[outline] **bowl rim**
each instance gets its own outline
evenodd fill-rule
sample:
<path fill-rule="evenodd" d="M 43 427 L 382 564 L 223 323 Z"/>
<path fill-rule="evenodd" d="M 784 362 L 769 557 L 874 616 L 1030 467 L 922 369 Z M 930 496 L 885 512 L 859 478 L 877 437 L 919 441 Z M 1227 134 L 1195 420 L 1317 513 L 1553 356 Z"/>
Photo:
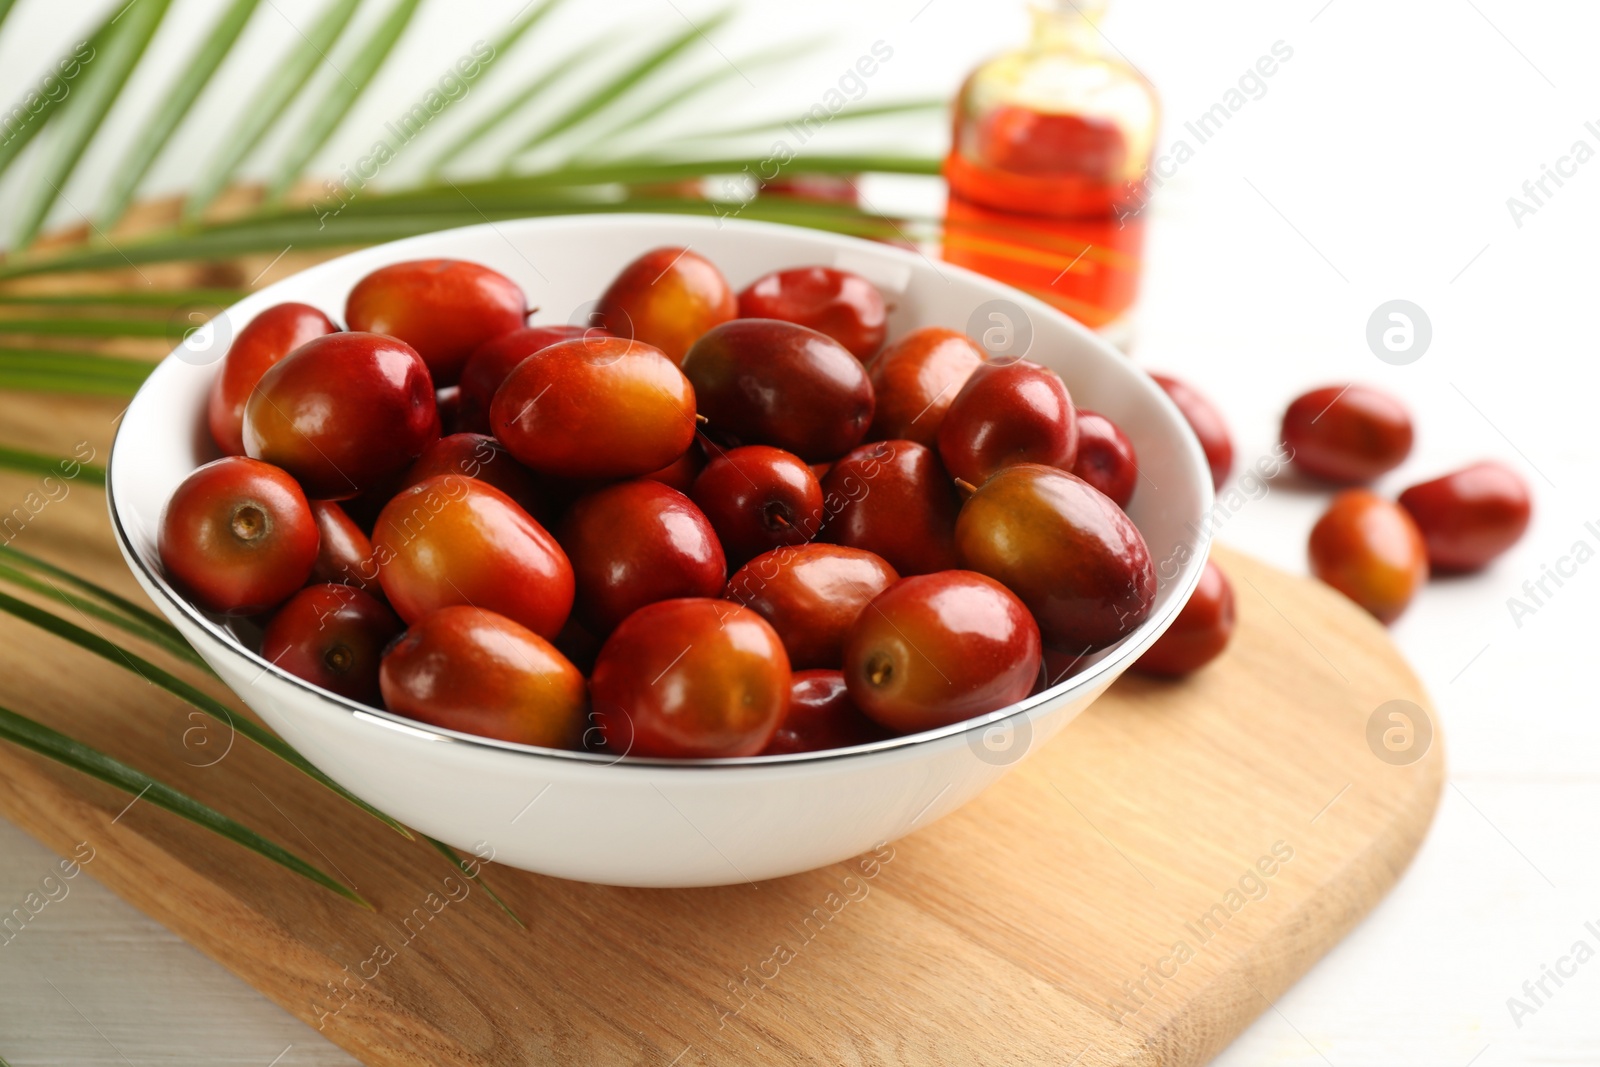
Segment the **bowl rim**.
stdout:
<path fill-rule="evenodd" d="M 1123 663 L 1154 641 L 1186 603 L 1200 579 L 1214 537 L 1209 523 L 1202 523 L 1175 594 L 1167 604 L 1112 646 L 1116 653 L 1065 680 L 996 711 L 929 730 L 843 748 L 782 754 L 685 759 L 610 754 L 544 747 L 490 738 L 431 725 L 327 691 L 281 668 L 243 645 L 239 638 L 186 599 L 139 555 L 118 510 L 116 489 L 121 439 L 128 420 L 119 418 L 107 465 L 105 489 L 110 520 L 119 549 L 141 584 L 213 642 L 217 648 L 278 679 L 327 710 L 345 713 L 364 723 L 430 740 L 588 766 L 701 769 L 779 767 L 873 757 L 965 735 L 976 735 L 1090 688 L 1105 674 L 1126 669 Z M 1028 314 L 1057 319 L 1093 347 L 1112 349 L 1109 343 L 1076 320 L 1032 295 L 970 269 L 943 262 L 935 264 L 924 253 L 848 235 L 774 222 L 665 213 L 630 212 L 599 215 L 577 214 L 527 217 L 437 230 L 357 249 L 307 267 L 247 296 L 220 312 L 225 315 L 297 276 L 387 249 L 403 253 L 408 246 L 455 235 L 491 233 L 508 241 L 501 227 L 533 227 L 582 221 L 600 228 L 621 229 L 645 223 L 718 230 L 728 225 L 741 230 L 799 233 L 908 263 L 921 263 L 1001 289 Z M 1128 361 L 1129 371 L 1146 381 L 1156 399 L 1181 425 L 1184 416 L 1144 369 Z M 1192 434 L 1183 443 L 1195 472 L 1208 470 L 1198 441 Z M 161 361 L 128 403 L 131 409 L 162 369 L 177 357 L 175 348 Z M 1215 492 L 1209 477 L 1201 477 L 1203 514 L 1214 508 Z"/>

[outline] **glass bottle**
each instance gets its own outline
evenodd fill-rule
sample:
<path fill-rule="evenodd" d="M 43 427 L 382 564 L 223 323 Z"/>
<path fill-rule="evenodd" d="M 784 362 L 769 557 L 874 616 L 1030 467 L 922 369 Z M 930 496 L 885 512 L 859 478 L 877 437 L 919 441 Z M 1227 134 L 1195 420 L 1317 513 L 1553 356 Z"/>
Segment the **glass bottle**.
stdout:
<path fill-rule="evenodd" d="M 1096 26 L 1108 0 L 1032 0 L 1034 31 L 1029 45 L 982 63 L 967 79 L 955 103 L 953 143 L 944 170 L 949 188 L 943 257 L 1026 290 L 1094 328 L 1118 337 L 1137 294 L 1143 236 L 1144 180 L 1156 137 L 1160 109 L 1152 85 L 1106 43 Z"/>

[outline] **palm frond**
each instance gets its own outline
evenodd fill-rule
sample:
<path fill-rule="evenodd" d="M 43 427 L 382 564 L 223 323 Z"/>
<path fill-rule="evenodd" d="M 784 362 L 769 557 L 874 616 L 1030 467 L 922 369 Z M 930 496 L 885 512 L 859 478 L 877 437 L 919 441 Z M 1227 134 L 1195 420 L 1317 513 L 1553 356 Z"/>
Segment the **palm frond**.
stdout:
<path fill-rule="evenodd" d="M 19 248 L 31 244 L 56 201 L 61 198 L 77 164 L 135 68 L 165 14 L 169 0 L 148 0 L 126 6 L 113 18 L 101 37 L 103 47 L 92 63 L 88 64 L 52 126 L 53 145 L 40 170 L 33 175 L 20 212 L 14 243 Z"/>
<path fill-rule="evenodd" d="M 49 577 L 89 595 L 150 629 L 163 632 L 171 639 L 180 642 L 184 640 L 178 630 L 160 616 L 121 596 L 70 571 L 8 545 L 0 545 L 0 561 L 13 567 Z M 104 483 L 104 470 L 95 468 L 99 475 L 100 483 Z"/>
<path fill-rule="evenodd" d="M 154 368 L 155 364 L 145 360 L 66 350 L 0 347 L 0 387 L 27 391 L 56 390 L 63 392 L 110 396 L 131 396 Z"/>
<path fill-rule="evenodd" d="M 47 318 L 0 317 L 0 334 L 16 334 L 116 338 L 166 338 L 170 332 L 168 324 L 161 320 L 146 318 L 135 319 L 102 317 L 75 314 L 70 316 Z"/>
<path fill-rule="evenodd" d="M 4 707 L 0 707 L 0 739 L 19 745 L 105 783 L 206 828 L 372 911 L 371 905 L 351 889 L 279 845 L 229 817 L 134 768 Z"/>
<path fill-rule="evenodd" d="M 343 32 L 360 4 L 360 0 L 329 0 L 321 16 L 303 36 L 301 42 L 277 65 L 250 105 L 245 108 L 234 125 L 232 133 L 201 173 L 189 195 L 185 207 L 185 218 L 192 222 L 199 220 L 234 176 L 239 166 L 267 133 L 272 124 L 304 88 L 318 64 L 326 61 L 326 54 Z"/>
<path fill-rule="evenodd" d="M 585 45 L 573 50 L 559 62 L 538 74 L 493 110 L 436 153 L 430 165 L 430 172 L 436 175 L 441 174 L 446 166 L 456 160 L 511 118 L 524 110 L 536 99 L 582 64 L 590 46 Z"/>
<path fill-rule="evenodd" d="M 58 307 L 83 308 L 110 307 L 121 308 L 126 307 L 171 310 L 193 305 L 231 305 L 247 295 L 247 291 L 228 289 L 163 289 L 159 290 L 100 290 L 65 293 L 46 293 L 24 292 L 0 293 L 0 306 Z"/>
<path fill-rule="evenodd" d="M 527 927 L 511 908 L 500 898 L 481 876 L 481 870 L 476 870 L 445 843 L 424 835 L 424 839 L 437 851 L 452 863 L 464 875 L 478 884 L 490 898 L 519 928 L 526 929 Z"/>
<path fill-rule="evenodd" d="M 62 458 L 4 446 L 0 446 L 0 468 L 25 473 L 62 477 L 66 473 L 62 467 Z M 102 487 L 105 483 L 105 469 L 98 466 L 79 463 L 77 473 L 72 476 Z M 0 546 L 0 559 L 7 553 L 17 553 L 8 546 Z"/>
<path fill-rule="evenodd" d="M 235 0 L 215 22 L 210 32 L 179 68 L 181 73 L 132 143 L 127 155 L 112 172 L 112 181 L 98 213 L 99 226 L 109 230 L 123 215 L 144 178 L 236 42 L 259 4 L 259 0 Z"/>
<path fill-rule="evenodd" d="M 823 118 L 811 113 L 804 113 L 784 119 L 771 119 L 740 126 L 704 130 L 695 135 L 697 139 L 708 140 L 775 132 L 791 128 L 806 128 L 811 125 L 833 125 L 850 122 L 925 112 L 942 111 L 949 105 L 944 99 L 929 98 L 894 102 L 867 107 L 846 109 Z"/>
<path fill-rule="evenodd" d="M 31 115 L 25 118 L 16 130 L 7 130 L 7 136 L 0 143 L 0 174 L 2 174 L 49 122 L 65 101 L 71 98 L 71 92 L 58 96 L 46 94 L 42 96 L 35 90 L 31 90 L 12 110 L 12 114 L 31 111 Z M 98 28 L 73 51 L 62 56 L 55 65 L 55 69 L 66 73 L 69 67 L 76 67 L 75 75 L 81 73 L 84 62 L 93 60 L 104 46 L 106 36 L 111 29 L 114 18 L 108 15 Z"/>

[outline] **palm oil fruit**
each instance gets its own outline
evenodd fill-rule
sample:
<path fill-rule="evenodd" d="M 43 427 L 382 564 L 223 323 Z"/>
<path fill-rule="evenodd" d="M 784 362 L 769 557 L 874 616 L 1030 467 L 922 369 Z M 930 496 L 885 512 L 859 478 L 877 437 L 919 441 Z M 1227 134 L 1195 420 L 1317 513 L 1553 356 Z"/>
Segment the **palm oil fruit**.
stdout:
<path fill-rule="evenodd" d="M 1404 508 L 1362 488 L 1341 491 L 1312 529 L 1308 545 L 1312 574 L 1341 592 L 1385 624 L 1397 620 L 1430 574 L 1425 542 L 1414 521 Z"/>
<path fill-rule="evenodd" d="M 734 573 L 722 595 L 761 614 L 780 636 L 794 669 L 836 668 L 842 664 L 845 638 L 863 608 L 900 578 L 892 566 L 872 552 L 829 544 L 808 544 L 775 549 L 754 558 Z"/>
<path fill-rule="evenodd" d="M 792 454 L 769 446 L 753 445 L 733 449 L 715 456 L 695 481 L 689 494 L 709 520 L 722 545 L 730 566 L 737 567 L 755 556 L 779 546 L 801 544 L 814 537 L 822 522 L 823 497 L 819 482 L 807 464 Z"/>
<path fill-rule="evenodd" d="M 867 367 L 875 392 L 876 406 L 868 437 L 873 440 L 905 439 L 935 448 L 938 430 L 951 404 L 971 375 L 986 362 L 983 350 L 962 332 L 938 327 L 925 327 L 909 333 L 878 354 Z"/>
<path fill-rule="evenodd" d="M 434 388 L 424 362 L 407 343 L 378 334 L 345 332 L 326 335 L 303 345 L 265 372 L 246 405 L 242 437 L 248 455 L 283 468 L 298 481 L 308 495 L 317 499 L 348 499 L 402 472 L 439 434 Z"/>
<path fill-rule="evenodd" d="M 709 260 L 686 248 L 666 247 L 649 251 L 626 266 L 601 296 L 595 314 L 599 326 L 614 336 L 636 340 L 659 349 L 675 362 L 680 362 L 693 343 L 709 330 L 738 316 L 738 301 L 723 275 Z"/>
<path fill-rule="evenodd" d="M 208 425 L 214 441 L 226 455 L 245 455 L 242 433 L 245 406 L 251 392 L 266 370 L 308 341 L 337 331 L 337 326 L 320 310 L 302 303 L 283 303 L 265 309 L 240 330 L 230 346 L 220 371 L 213 380 L 208 402 Z"/>
<path fill-rule="evenodd" d="M 436 386 L 455 385 L 467 360 L 481 344 L 523 327 L 529 309 L 522 289 L 508 277 L 482 265 L 454 259 L 427 259 L 390 264 L 367 275 L 354 287 L 347 298 L 345 316 L 349 330 L 385 334 L 411 345 L 425 362 Z"/>
<path fill-rule="evenodd" d="M 1064 383 L 1053 371 L 1026 359 L 986 364 L 974 371 L 953 401 L 940 424 L 937 440 L 939 455 L 949 475 L 976 486 L 1002 468 L 1020 463 L 1036 463 L 1070 470 L 1077 455 L 1078 439 L 1076 413 Z"/>
<path fill-rule="evenodd" d="M 833 460 L 861 442 L 874 415 L 874 389 L 861 363 L 833 338 L 803 326 L 771 319 L 739 319 L 714 328 L 694 342 L 683 361 L 683 370 L 693 384 L 700 412 L 708 421 L 707 431 L 739 444 L 766 444 L 792 452 L 808 463 Z"/>
<path fill-rule="evenodd" d="M 1500 463 L 1483 462 L 1406 489 L 1397 501 L 1410 515 L 1423 536 L 1431 569 L 1440 572 L 1468 572 L 1482 569 L 1522 538 L 1531 518 L 1531 495 L 1524 479 Z"/>
<path fill-rule="evenodd" d="M 383 657 L 379 677 L 384 703 L 392 711 L 430 725 L 509 742 L 552 748 L 576 748 L 585 726 L 585 682 L 582 674 L 545 638 L 503 615 L 470 605 L 456 605 L 435 610 L 413 624 Z"/>
<path fill-rule="evenodd" d="M 1227 423 L 1215 405 L 1196 389 L 1184 382 L 1169 376 L 1152 374 L 1153 379 L 1175 404 L 1198 439 L 1210 470 L 1214 489 L 1220 489 L 1231 471 L 1234 457 L 1234 449 Z"/>
<path fill-rule="evenodd" d="M 998 580 L 1018 595 L 1037 620 L 1047 646 L 1075 654 L 1110 645 L 1146 619 L 1156 598 L 1156 575 L 1146 543 L 1137 528 L 1109 498 L 1069 472 L 1033 463 L 1007 467 L 980 485 L 963 506 L 956 525 L 956 545 L 964 566 Z"/>
<path fill-rule="evenodd" d="M 909 733 L 933 729 L 1006 707 L 1028 695 L 1039 673 L 1042 647 L 1039 627 L 1019 598 L 999 582 L 971 571 L 954 570 L 903 579 L 875 598 L 858 617 L 846 639 L 843 672 L 851 699 L 871 719 L 894 732 Z"/>
<path fill-rule="evenodd" d="M 959 567 L 955 543 L 956 518 L 960 507 L 955 486 L 932 449 L 911 441 L 893 440 L 863 445 L 834 463 L 822 481 L 825 518 L 820 540 L 876 553 L 901 575 L 929 573 Z"/>
<path fill-rule="evenodd" d="M 308 501 L 298 484 L 285 471 L 246 457 L 227 457 L 202 466 L 187 476 L 170 497 L 161 518 L 157 549 L 168 575 L 203 608 L 216 613 L 243 615 L 261 612 L 284 601 L 305 584 L 317 560 L 319 535 Z"/>
<path fill-rule="evenodd" d="M 1236 614 L 1234 593 L 1230 581 L 1214 561 L 1208 559 L 1195 590 L 1172 624 L 1132 666 L 1136 672 L 1163 677 L 1177 677 L 1193 673 L 1220 656 L 1230 641 L 1235 625 Z"/>
<path fill-rule="evenodd" d="M 536 476 L 516 461 L 499 441 L 488 435 L 473 433 L 459 433 L 440 438 L 427 447 L 404 473 L 395 492 L 434 477 L 445 475 L 457 475 L 480 480 L 501 490 L 532 516 L 542 520 L 546 512 L 545 493 Z"/>
<path fill-rule="evenodd" d="M 1077 409 L 1078 453 L 1070 471 L 1104 494 L 1121 508 L 1126 509 L 1137 485 L 1138 475 L 1137 457 L 1132 443 L 1115 423 L 1103 415 L 1086 409 Z"/>
<path fill-rule="evenodd" d="M 1294 399 L 1282 420 L 1281 440 L 1291 453 L 1294 466 L 1321 480 L 1343 485 L 1366 484 L 1399 465 L 1409 454 L 1414 440 L 1410 414 L 1399 400 L 1377 389 L 1355 384 L 1315 389 Z"/>
<path fill-rule="evenodd" d="M 690 498 L 655 480 L 641 479 L 606 487 L 579 499 L 567 510 L 557 534 L 572 564 L 580 606 L 580 620 L 598 635 L 605 635 L 630 614 L 649 603 L 673 598 L 718 596 L 727 574 L 725 555 L 709 521 Z"/>
<path fill-rule="evenodd" d="M 761 754 L 772 755 L 831 750 L 874 742 L 892 735 L 861 713 L 851 700 L 843 673 L 837 670 L 795 670 L 792 676 L 789 705 L 781 724 Z"/>
<path fill-rule="evenodd" d="M 887 308 L 881 292 L 870 281 L 854 273 L 827 267 L 813 266 L 771 272 L 759 278 L 738 294 L 738 313 L 740 318 L 775 319 L 803 325 L 832 337 L 863 362 L 869 360 L 882 346 L 887 334 Z"/>
<path fill-rule="evenodd" d="M 524 327 L 495 338 L 479 346 L 467 360 L 460 375 L 457 426 L 462 431 L 486 434 L 490 432 L 490 405 L 496 391 L 513 369 L 525 359 L 558 342 L 590 336 L 602 336 L 605 332 L 595 328 L 570 325 L 544 325 Z"/>
<path fill-rule="evenodd" d="M 380 705 L 379 666 L 385 647 L 404 630 L 400 621 L 388 606 L 362 590 L 345 584 L 313 584 L 299 591 L 275 613 L 262 638 L 261 655 L 274 665 L 306 681 L 347 698 L 375 706 Z"/>
<path fill-rule="evenodd" d="M 626 478 L 652 473 L 676 459 L 693 443 L 696 431 L 696 392 L 682 371 L 658 349 L 640 341 L 614 337 L 586 337 L 553 344 L 513 369 L 496 393 L 490 409 L 492 431 L 517 460 L 539 473 L 575 478 Z"/>
<path fill-rule="evenodd" d="M 371 535 L 381 584 L 390 603 L 409 625 L 450 604 L 469 604 L 502 614 L 548 640 L 560 632 L 572 607 L 575 589 L 571 564 L 554 538 L 507 495 L 487 483 L 457 475 L 443 475 L 424 481 L 397 494 L 380 512 Z"/>
<path fill-rule="evenodd" d="M 310 507 L 320 537 L 317 558 L 310 577 L 313 582 L 350 585 L 372 593 L 380 591 L 377 566 L 370 539 L 339 504 L 329 501 L 310 501 Z"/>
<path fill-rule="evenodd" d="M 705 758 L 752 756 L 763 751 L 780 725 L 790 700 L 791 668 L 781 641 L 765 620 L 749 609 L 719 599 L 685 598 L 654 602 L 633 613 L 609 636 L 599 654 L 590 682 L 592 716 L 603 740 L 602 750 L 621 756 Z"/>

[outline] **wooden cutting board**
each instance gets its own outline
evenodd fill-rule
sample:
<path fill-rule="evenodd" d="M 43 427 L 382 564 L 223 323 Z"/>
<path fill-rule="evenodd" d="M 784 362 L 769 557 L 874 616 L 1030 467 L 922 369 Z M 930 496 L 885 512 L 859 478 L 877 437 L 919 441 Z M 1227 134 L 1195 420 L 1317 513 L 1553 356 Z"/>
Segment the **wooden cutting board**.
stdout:
<path fill-rule="evenodd" d="M 619 889 L 566 882 L 488 866 L 484 875 L 528 926 L 520 930 L 476 888 L 464 896 L 439 855 L 399 836 L 241 740 L 214 766 L 194 767 L 184 751 L 185 707 L 131 675 L 8 619 L 0 620 L 0 667 L 5 703 L 99 747 L 246 822 L 353 884 L 377 909 L 370 914 L 180 820 L 16 748 L 0 745 L 0 811 L 65 856 L 87 841 L 96 857 L 84 869 L 370 1065 L 633 1064 L 1197 1064 L 1210 1060 L 1374 906 L 1404 869 L 1427 829 L 1444 779 L 1442 738 L 1397 755 L 1368 724 L 1388 701 L 1428 701 L 1377 623 L 1324 587 L 1219 549 L 1239 594 L 1240 627 L 1229 655 L 1192 680 L 1172 684 L 1129 678 L 969 807 L 857 861 L 760 885 L 680 891 Z M 77 485 L 36 517 L 15 543 L 137 596 L 113 549 L 96 489 Z M 0 398 L 7 436 L 66 454 L 86 435 L 103 451 L 116 407 L 92 400 L 43 404 Z M 19 501 L 34 482 L 7 474 L 0 490 Z"/>

